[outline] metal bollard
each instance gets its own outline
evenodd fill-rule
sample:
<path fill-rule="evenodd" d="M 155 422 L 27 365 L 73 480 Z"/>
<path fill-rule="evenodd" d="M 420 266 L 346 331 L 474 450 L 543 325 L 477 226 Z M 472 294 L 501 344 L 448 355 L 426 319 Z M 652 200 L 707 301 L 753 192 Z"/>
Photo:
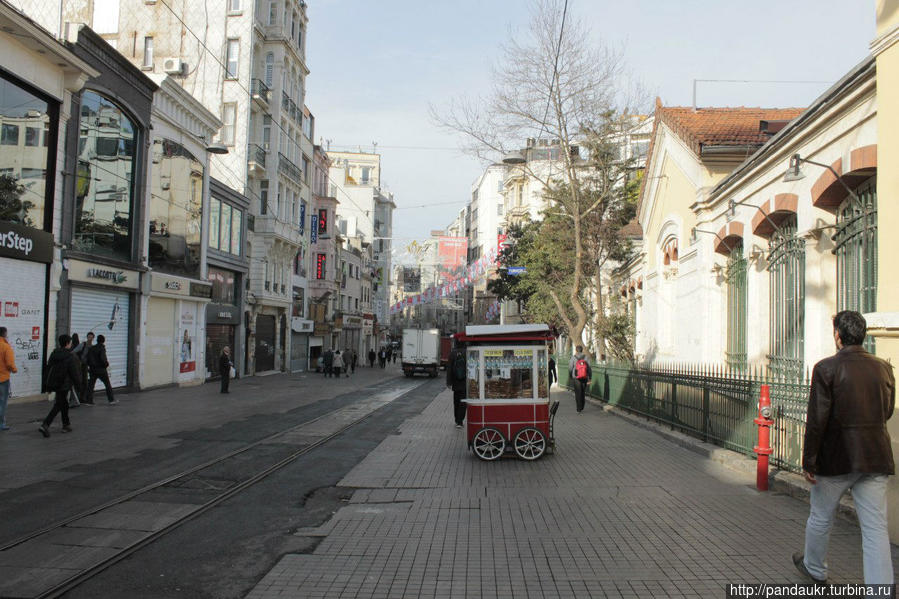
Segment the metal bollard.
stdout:
<path fill-rule="evenodd" d="M 758 416 L 754 421 L 758 426 L 758 443 L 753 450 L 757 455 L 757 489 L 761 491 L 768 491 L 768 479 L 769 457 L 773 451 L 770 445 L 770 428 L 774 422 L 770 417 L 772 413 L 770 395 L 769 385 L 762 385 L 760 393 Z"/>

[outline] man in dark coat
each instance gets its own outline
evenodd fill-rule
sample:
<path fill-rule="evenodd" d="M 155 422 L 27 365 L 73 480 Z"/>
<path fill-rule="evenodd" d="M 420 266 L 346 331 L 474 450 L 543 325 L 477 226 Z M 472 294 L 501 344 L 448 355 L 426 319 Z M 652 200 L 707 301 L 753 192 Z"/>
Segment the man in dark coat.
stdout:
<path fill-rule="evenodd" d="M 862 535 L 864 580 L 866 585 L 893 585 L 894 579 L 887 526 L 887 478 L 895 472 L 892 450 L 886 423 L 893 413 L 895 398 L 895 379 L 889 363 L 868 353 L 862 346 L 866 333 L 866 321 L 859 312 L 841 311 L 833 319 L 836 354 L 817 363 L 813 370 L 803 451 L 803 469 L 806 480 L 811 483 L 810 510 L 805 537 L 805 552 L 793 554 L 794 565 L 806 577 L 817 583 L 825 583 L 828 575 L 826 559 L 829 537 L 836 509 L 844 492 L 851 489 Z"/>
<path fill-rule="evenodd" d="M 98 335 L 96 339 L 96 344 L 90 348 L 87 357 L 88 366 L 90 374 L 86 392 L 85 403 L 93 404 L 93 395 L 95 384 L 98 379 L 103 382 L 106 392 L 108 403 L 112 405 L 119 403 L 114 398 L 108 372 L 109 363 L 107 357 L 104 335 Z"/>
<path fill-rule="evenodd" d="M 370 368 L 373 368 L 377 356 L 375 351 L 373 350 L 375 349 L 370 349 L 368 353 L 368 357 Z"/>
<path fill-rule="evenodd" d="M 219 358 L 219 363 L 218 368 L 221 379 L 221 386 L 220 393 L 229 394 L 230 372 L 233 365 L 231 359 L 229 346 L 224 346 L 222 352 Z"/>
<path fill-rule="evenodd" d="M 323 355 L 323 368 L 325 377 L 331 377 L 333 370 L 333 364 L 334 354 L 332 350 L 328 349 Z"/>
<path fill-rule="evenodd" d="M 453 390 L 454 420 L 457 428 L 462 428 L 466 413 L 467 407 L 463 400 L 466 398 L 467 384 L 467 372 L 464 348 L 454 347 L 449 354 L 446 370 L 446 385 Z"/>
<path fill-rule="evenodd" d="M 70 390 L 81 386 L 81 375 L 80 368 L 71 352 L 71 338 L 67 335 L 61 335 L 58 339 L 59 347 L 52 352 L 47 363 L 47 390 L 55 393 L 55 398 L 53 406 L 39 428 L 39 432 L 46 438 L 50 436 L 49 428 L 58 413 L 62 414 L 62 432 L 71 432 L 68 399 Z"/>

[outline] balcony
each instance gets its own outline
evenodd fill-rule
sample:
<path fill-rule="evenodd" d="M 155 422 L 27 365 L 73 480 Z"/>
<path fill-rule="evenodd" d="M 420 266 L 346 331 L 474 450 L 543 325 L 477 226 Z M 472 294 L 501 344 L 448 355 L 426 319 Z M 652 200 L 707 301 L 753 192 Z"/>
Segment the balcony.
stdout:
<path fill-rule="evenodd" d="M 289 223 L 279 219 L 278 220 L 274 215 L 256 215 L 254 235 L 270 235 L 292 246 L 298 246 L 302 243 L 301 237 L 294 227 Z"/>
<path fill-rule="evenodd" d="M 264 176 L 266 168 L 266 149 L 257 144 L 248 144 L 248 149 L 247 153 L 248 161 L 248 176 L 252 177 L 259 176 Z"/>
<path fill-rule="evenodd" d="M 281 109 L 284 114 L 289 114 L 289 109 L 290 99 L 287 93 L 282 91 L 282 96 Z"/>
<path fill-rule="evenodd" d="M 299 124 L 302 120 L 302 111 L 295 102 L 291 99 L 289 102 L 289 114 L 292 119 Z"/>
<path fill-rule="evenodd" d="M 279 152 L 279 159 L 278 168 L 279 172 L 299 185 L 302 181 L 302 173 L 301 169 L 284 155 Z"/>
<path fill-rule="evenodd" d="M 271 90 L 262 80 L 255 78 L 251 80 L 251 97 L 255 105 L 266 111 L 269 109 Z"/>

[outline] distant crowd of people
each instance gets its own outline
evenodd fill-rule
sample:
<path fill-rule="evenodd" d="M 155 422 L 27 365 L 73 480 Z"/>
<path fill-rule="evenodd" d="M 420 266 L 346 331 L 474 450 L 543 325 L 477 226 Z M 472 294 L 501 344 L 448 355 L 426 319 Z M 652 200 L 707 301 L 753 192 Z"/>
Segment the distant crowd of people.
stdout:
<path fill-rule="evenodd" d="M 352 349 L 348 348 L 342 351 L 329 349 L 322 353 L 317 362 L 317 371 L 322 373 L 327 378 L 344 376 L 348 377 L 355 372 L 359 359 L 358 353 Z M 399 353 L 389 346 L 383 346 L 377 353 L 371 348 L 366 356 L 369 368 L 373 368 L 377 359 L 380 368 L 385 368 L 387 364 L 391 362 L 395 363 Z"/>

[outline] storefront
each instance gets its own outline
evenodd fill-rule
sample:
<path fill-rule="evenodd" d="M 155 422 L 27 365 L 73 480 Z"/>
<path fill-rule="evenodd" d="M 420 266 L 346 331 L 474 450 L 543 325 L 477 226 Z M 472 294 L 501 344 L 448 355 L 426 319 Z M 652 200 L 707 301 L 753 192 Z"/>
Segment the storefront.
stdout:
<path fill-rule="evenodd" d="M 205 378 L 216 379 L 220 376 L 218 365 L 219 358 L 224 347 L 230 347 L 232 362 L 238 365 L 243 343 L 239 335 L 241 312 L 239 304 L 239 283 L 242 275 L 233 271 L 211 266 L 208 269 L 208 278 L 211 284 L 212 301 L 206 307 Z"/>
<path fill-rule="evenodd" d="M 144 323 L 144 351 L 142 368 L 141 387 L 146 388 L 174 384 L 185 385 L 196 384 L 205 380 L 206 349 L 204 345 L 206 334 L 206 320 L 203 316 L 211 297 L 211 284 L 152 272 L 149 276 L 150 284 L 150 296 L 147 300 L 146 319 Z"/>
<path fill-rule="evenodd" d="M 291 321 L 291 343 L 290 368 L 291 372 L 300 372 L 309 369 L 309 338 L 313 331 L 314 324 L 312 320 L 305 318 L 305 293 L 302 287 L 293 287 L 293 301 Z"/>
<path fill-rule="evenodd" d="M 343 320 L 343 329 L 341 337 L 341 343 L 340 347 L 341 351 L 347 349 L 351 349 L 357 353 L 361 351 L 361 339 L 363 320 L 361 316 L 349 315 L 344 315 Z"/>
<path fill-rule="evenodd" d="M 74 259 L 67 259 L 64 264 L 68 293 L 68 334 L 77 333 L 82 341 L 89 332 L 104 336 L 109 368 L 110 381 L 113 387 L 129 387 L 133 381 L 133 366 L 135 359 L 132 341 L 134 337 L 132 318 L 139 288 L 140 275 L 138 271 L 112 268 Z"/>
<path fill-rule="evenodd" d="M 362 340 L 361 355 L 367 355 L 368 351 L 372 349 L 378 350 L 373 336 L 374 332 L 374 315 L 370 313 L 367 313 L 362 315 Z"/>
<path fill-rule="evenodd" d="M 19 372 L 15 377 L 11 390 L 17 396 L 35 395 L 41 392 L 42 372 L 45 352 L 55 344 L 46 336 L 47 318 L 47 292 L 48 264 L 53 260 L 53 237 L 49 233 L 5 222 L 0 222 L 0 274 L 4 283 L 0 292 L 0 325 L 7 328 L 7 339 L 14 351 Z"/>
<path fill-rule="evenodd" d="M 257 314 L 255 321 L 255 371 L 257 374 L 262 372 L 273 371 L 275 368 L 276 340 L 276 316 L 267 314 Z"/>

